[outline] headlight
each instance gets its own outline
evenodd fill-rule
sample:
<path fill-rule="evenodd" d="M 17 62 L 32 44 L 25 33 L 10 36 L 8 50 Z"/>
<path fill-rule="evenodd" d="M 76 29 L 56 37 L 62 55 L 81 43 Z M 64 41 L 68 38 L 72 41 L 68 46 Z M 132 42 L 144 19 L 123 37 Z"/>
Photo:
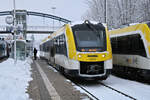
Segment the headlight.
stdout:
<path fill-rule="evenodd" d="M 79 54 L 78 57 L 81 58 L 83 56 Z"/>
<path fill-rule="evenodd" d="M 102 53 L 102 57 L 105 57 L 107 55 L 103 54 Z"/>

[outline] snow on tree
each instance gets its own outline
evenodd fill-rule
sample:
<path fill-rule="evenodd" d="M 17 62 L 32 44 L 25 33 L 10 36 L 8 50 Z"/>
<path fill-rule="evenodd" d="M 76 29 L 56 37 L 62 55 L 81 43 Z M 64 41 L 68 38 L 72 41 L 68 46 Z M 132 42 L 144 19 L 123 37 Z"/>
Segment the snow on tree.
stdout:
<path fill-rule="evenodd" d="M 107 2 L 106 4 L 107 8 L 106 13 L 107 11 L 107 23 L 110 29 L 111 28 L 117 28 L 121 26 L 121 25 L 125 25 L 130 23 L 134 23 L 148 21 L 150 20 L 150 0 L 106 0 Z M 87 3 L 87 4 L 89 7 L 88 11 L 86 13 L 82 18 L 83 19 L 87 19 L 97 21 L 104 23 L 105 21 L 105 0 L 88 0 Z"/>

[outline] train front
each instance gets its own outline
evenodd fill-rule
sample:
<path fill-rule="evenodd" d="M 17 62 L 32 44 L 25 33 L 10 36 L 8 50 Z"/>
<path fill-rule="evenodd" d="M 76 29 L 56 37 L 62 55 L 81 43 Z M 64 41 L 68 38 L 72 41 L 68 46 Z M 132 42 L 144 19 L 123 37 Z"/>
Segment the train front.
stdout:
<path fill-rule="evenodd" d="M 93 24 L 88 21 L 85 21 L 85 22 L 81 24 L 77 24 L 73 26 L 72 27 L 72 32 L 74 37 L 76 52 L 76 59 L 79 63 L 79 69 L 77 73 L 78 73 L 79 77 L 90 78 L 94 78 L 102 80 L 106 79 L 109 75 L 111 71 L 112 67 L 112 57 L 111 46 L 109 36 L 107 30 L 104 26 L 104 25 L 100 23 L 98 24 Z"/>

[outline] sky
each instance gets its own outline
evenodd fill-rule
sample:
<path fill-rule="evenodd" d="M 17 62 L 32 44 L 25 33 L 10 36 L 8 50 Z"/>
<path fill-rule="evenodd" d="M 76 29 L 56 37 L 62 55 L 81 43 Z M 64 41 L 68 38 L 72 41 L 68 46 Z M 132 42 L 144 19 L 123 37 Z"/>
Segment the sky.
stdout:
<path fill-rule="evenodd" d="M 87 0 L 15 0 L 16 4 L 16 9 L 23 10 L 25 10 L 39 12 L 55 15 L 72 21 L 80 21 L 82 16 L 85 14 L 88 8 L 87 4 Z M 30 26 L 52 26 L 52 20 L 44 18 L 36 17 L 32 16 L 34 17 L 27 16 L 27 25 Z M 9 11 L 13 10 L 13 0 L 1 0 L 0 7 L 0 12 L 3 11 Z M 38 44 L 46 37 L 47 37 L 47 33 L 46 35 L 40 35 L 40 38 L 39 35 L 33 35 L 35 36 L 35 40 L 37 40 Z M 8 25 L 5 21 L 5 15 L 4 17 L 0 17 L 0 25 Z M 55 11 L 51 9 L 53 8 L 51 7 L 56 7 Z M 55 26 L 58 22 L 59 21 L 55 21 Z"/>
<path fill-rule="evenodd" d="M 72 21 L 77 21 L 81 20 L 81 16 L 83 16 L 86 11 L 88 6 L 87 5 L 86 0 L 16 0 L 16 9 L 24 9 L 32 11 L 41 12 L 52 14 L 54 14 L 61 17 L 68 19 Z M 5 11 L 14 9 L 13 8 L 13 0 L 1 0 L 0 7 L 0 11 Z M 55 11 L 51 9 L 53 8 L 51 7 L 56 7 Z"/>

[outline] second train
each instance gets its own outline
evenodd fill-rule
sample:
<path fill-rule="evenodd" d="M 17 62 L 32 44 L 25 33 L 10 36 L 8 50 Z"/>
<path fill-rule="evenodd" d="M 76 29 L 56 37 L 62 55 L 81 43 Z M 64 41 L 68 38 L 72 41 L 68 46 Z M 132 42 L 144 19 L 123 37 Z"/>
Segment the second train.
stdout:
<path fill-rule="evenodd" d="M 137 80 L 141 79 L 139 80 L 149 81 L 150 77 L 150 39 L 150 22 L 145 22 L 147 23 L 140 23 L 133 25 L 126 26 L 126 27 L 113 30 L 110 31 L 110 35 L 112 44 L 113 62 L 114 65 L 113 70 L 114 73 L 122 77 Z"/>

